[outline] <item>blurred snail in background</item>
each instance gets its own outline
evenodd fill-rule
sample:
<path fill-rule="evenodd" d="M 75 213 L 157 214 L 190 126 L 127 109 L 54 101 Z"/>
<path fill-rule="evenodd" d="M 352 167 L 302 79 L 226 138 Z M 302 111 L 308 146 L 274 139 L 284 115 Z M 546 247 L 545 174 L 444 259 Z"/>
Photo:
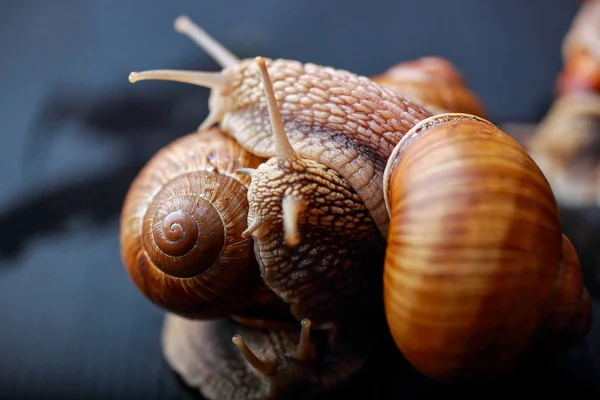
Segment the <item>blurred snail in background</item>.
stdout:
<path fill-rule="evenodd" d="M 589 0 L 584 2 L 571 24 L 562 44 L 562 56 L 564 63 L 564 67 L 557 80 L 557 95 L 561 95 L 578 91 L 600 93 L 600 0 Z"/>
<path fill-rule="evenodd" d="M 563 41 L 562 52 L 564 64 L 556 80 L 556 98 L 540 124 L 506 124 L 505 130 L 519 138 L 532 157 L 541 168 L 550 182 L 553 191 L 559 203 L 566 206 L 588 206 L 600 204 L 600 1 L 595 0 L 584 2 L 571 25 Z"/>
<path fill-rule="evenodd" d="M 526 140 L 525 145 L 531 155 L 548 177 L 555 195 L 560 203 L 567 206 L 579 206 L 600 205 L 600 93 L 584 92 L 573 92 L 564 94 L 555 100 L 546 116 L 538 125 L 530 127 L 535 133 Z"/>
<path fill-rule="evenodd" d="M 192 38 L 223 66 L 220 72 L 157 70 L 130 73 L 130 82 L 153 79 L 185 82 L 211 88 L 208 116 L 175 157 L 167 167 L 152 159 L 131 187 L 123 210 L 121 237 L 124 264 L 143 294 L 170 312 L 164 325 L 163 346 L 166 358 L 184 380 L 210 398 L 272 398 L 306 385 L 308 395 L 344 383 L 360 369 L 382 327 L 389 330 L 398 348 L 419 372 L 440 382 L 491 379 L 511 371 L 539 341 L 555 346 L 578 340 L 590 327 L 590 300 L 582 281 L 577 254 L 561 231 L 556 202 L 544 175 L 520 145 L 485 119 L 453 109 L 423 105 L 382 84 L 351 72 L 299 61 L 262 58 L 239 60 L 184 16 L 176 20 L 176 29 Z M 194 168 L 220 162 L 213 172 L 225 174 L 231 193 L 213 185 L 207 193 L 199 181 L 186 178 L 188 200 L 177 200 L 164 171 L 193 160 Z M 144 227 L 163 228 L 157 237 L 173 249 L 177 240 L 193 255 L 200 251 L 208 253 L 186 268 L 174 264 L 186 255 L 183 249 L 171 252 L 165 266 L 150 267 L 142 249 L 150 242 Z M 231 208 L 237 224 L 231 227 L 220 207 L 204 205 L 205 201 Z M 241 266 L 231 264 L 222 244 L 235 246 Z M 185 224 L 161 217 L 182 213 L 169 205 L 185 206 Z M 213 142 L 228 142 L 230 153 L 209 152 Z M 160 184 L 144 191 L 146 180 Z M 191 239 L 181 239 L 188 232 L 194 233 Z"/>

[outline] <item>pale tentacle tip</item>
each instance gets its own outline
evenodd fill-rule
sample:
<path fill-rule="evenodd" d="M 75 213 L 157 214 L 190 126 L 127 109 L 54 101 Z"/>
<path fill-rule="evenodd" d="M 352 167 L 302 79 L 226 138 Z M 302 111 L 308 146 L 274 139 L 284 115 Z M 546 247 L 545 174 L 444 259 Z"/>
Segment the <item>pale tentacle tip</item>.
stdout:
<path fill-rule="evenodd" d="M 243 238 L 247 238 L 248 237 L 262 226 L 264 222 L 262 221 L 256 221 L 248 226 L 246 230 L 241 233 L 241 235 Z"/>
<path fill-rule="evenodd" d="M 262 67 L 266 65 L 266 61 L 264 56 L 258 56 L 254 58 L 257 65 L 259 65 L 259 67 Z"/>
<path fill-rule="evenodd" d="M 245 360 L 257 370 L 266 376 L 272 376 L 276 373 L 277 367 L 276 362 L 270 361 L 264 361 L 257 357 L 255 353 L 251 350 L 248 347 L 241 336 L 242 335 L 236 334 L 232 337 L 232 341 L 240 351 Z"/>
<path fill-rule="evenodd" d="M 129 82 L 132 83 L 136 83 L 138 80 L 138 73 L 136 72 L 131 72 L 128 77 Z"/>
<path fill-rule="evenodd" d="M 251 176 L 255 173 L 256 169 L 252 168 L 238 168 L 236 172 L 240 174 L 248 175 Z"/>
<path fill-rule="evenodd" d="M 232 342 L 238 346 L 242 345 L 243 341 L 242 336 L 238 334 L 234 334 L 232 338 Z"/>
<path fill-rule="evenodd" d="M 309 318 L 305 318 L 301 320 L 301 332 L 300 337 L 296 351 L 296 357 L 299 361 L 306 362 L 312 359 L 310 332 L 311 322 Z"/>
<path fill-rule="evenodd" d="M 174 28 L 177 32 L 182 33 L 186 31 L 192 23 L 191 22 L 190 18 L 186 15 L 180 15 L 180 16 L 176 18 L 174 24 Z"/>

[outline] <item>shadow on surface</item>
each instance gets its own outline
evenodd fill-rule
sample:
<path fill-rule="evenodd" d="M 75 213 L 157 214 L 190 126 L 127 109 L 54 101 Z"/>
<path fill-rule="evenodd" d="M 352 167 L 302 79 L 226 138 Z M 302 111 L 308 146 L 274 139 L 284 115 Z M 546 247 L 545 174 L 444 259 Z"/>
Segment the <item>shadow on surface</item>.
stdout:
<path fill-rule="evenodd" d="M 95 93 L 98 88 L 81 85 L 59 85 L 45 97 L 37 117 L 33 123 L 23 157 L 22 173 L 24 181 L 43 171 L 47 164 L 48 149 L 52 146 L 62 128 L 68 124 L 77 124 L 82 135 L 100 136 L 103 140 L 117 141 L 120 153 L 107 161 L 105 170 L 101 174 L 80 176 L 75 180 L 59 184 L 44 191 L 29 194 L 15 200 L 0 216 L 0 258 L 15 258 L 22 252 L 28 241 L 38 236 L 55 234 L 65 230 L 72 218 L 83 217 L 95 225 L 101 225 L 119 217 L 124 197 L 132 181 L 150 157 L 161 148 L 180 136 L 192 132 L 204 118 L 208 109 L 208 90 L 190 85 L 167 82 L 141 82 L 134 85 L 126 84 L 122 90 Z M 175 66 L 181 69 L 195 68 L 191 65 Z M 196 66 L 208 70 L 213 66 Z"/>

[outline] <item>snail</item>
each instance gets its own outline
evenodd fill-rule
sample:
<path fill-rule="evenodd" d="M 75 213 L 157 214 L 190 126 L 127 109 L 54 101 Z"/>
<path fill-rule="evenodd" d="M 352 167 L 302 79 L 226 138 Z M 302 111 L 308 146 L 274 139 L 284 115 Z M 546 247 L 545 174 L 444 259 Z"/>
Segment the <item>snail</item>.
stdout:
<path fill-rule="evenodd" d="M 417 122 L 431 114 L 419 105 L 363 77 L 347 71 L 284 59 L 275 60 L 265 59 L 273 83 L 275 95 L 288 139 L 298 156 L 316 161 L 338 172 L 351 186 L 361 198 L 385 238 L 389 221 L 385 208 L 381 187 L 385 161 L 401 136 Z M 133 72 L 128 76 L 131 83 L 143 80 L 169 80 L 209 87 L 211 91 L 209 100 L 210 112 L 200 126 L 199 132 L 219 122 L 220 129 L 231 135 L 246 150 L 260 157 L 270 158 L 276 155 L 275 142 L 271 133 L 267 105 L 264 95 L 259 86 L 261 75 L 253 59 L 240 60 L 214 56 L 224 69 L 218 72 L 159 70 Z M 201 30 L 186 17 L 181 17 L 175 23 L 176 29 L 193 37 L 211 54 L 231 54 L 225 50 L 215 50 L 216 42 L 203 40 L 206 34 L 198 35 Z"/>
<path fill-rule="evenodd" d="M 310 214 L 319 198 L 297 196 L 313 176 L 326 175 L 320 189 L 333 182 L 351 196 L 353 190 L 386 243 L 384 264 L 381 279 L 384 317 L 398 348 L 422 374 L 440 381 L 480 380 L 506 373 L 540 340 L 555 344 L 576 340 L 589 329 L 590 300 L 581 278 L 578 256 L 560 229 L 556 202 L 544 174 L 521 146 L 487 120 L 468 114 L 444 113 L 434 115 L 425 108 L 366 77 L 343 70 L 290 60 L 253 59 L 239 60 L 184 16 L 176 20 L 176 28 L 194 39 L 224 67 L 220 72 L 157 70 L 130 73 L 130 81 L 157 79 L 191 83 L 211 88 L 209 114 L 198 129 L 200 138 L 216 124 L 245 150 L 268 160 L 257 167 L 240 170 L 252 179 L 248 189 L 248 228 L 240 235 L 253 237 L 261 275 L 266 285 L 287 302 L 293 302 L 293 293 L 303 293 L 297 288 L 290 288 L 290 293 L 276 290 L 263 261 L 270 249 L 259 249 L 272 241 L 279 247 L 272 253 L 308 245 L 320 243 L 310 240 Z M 236 329 L 183 318 L 172 324 L 194 324 L 197 328 L 231 333 Z M 284 276 L 302 273 L 302 258 Z M 349 198 L 350 215 L 361 206 Z M 264 195 L 269 190 L 286 184 L 288 188 Z M 294 318 L 300 318 L 303 311 L 294 310 Z M 227 318 L 211 322 L 226 324 Z"/>
<path fill-rule="evenodd" d="M 370 77 L 373 81 L 398 93 L 413 100 L 434 113 L 458 112 L 476 115 L 482 117 L 486 117 L 487 113 L 482 101 L 467 85 L 465 79 L 456 67 L 447 59 L 437 56 L 427 56 L 413 60 L 401 62 L 387 69 L 384 73 Z"/>
<path fill-rule="evenodd" d="M 564 39 L 562 50 L 564 65 L 556 80 L 556 98 L 542 120 L 536 124 L 507 124 L 504 129 L 519 140 L 542 169 L 549 180 L 554 193 L 560 204 L 573 207 L 598 205 L 600 200 L 600 156 L 598 148 L 600 132 L 600 2 L 596 0 L 583 4 Z"/>
<path fill-rule="evenodd" d="M 555 100 L 546 116 L 538 125 L 531 128 L 535 132 L 524 142 L 529 152 L 548 177 L 554 192 L 560 203 L 566 206 L 587 206 L 600 204 L 600 93 L 582 92 L 572 92 L 561 96 Z"/>
<path fill-rule="evenodd" d="M 297 319 L 310 318 L 316 326 L 366 318 L 376 306 L 376 294 L 380 287 L 377 283 L 381 273 L 385 243 L 368 211 L 358 195 L 336 171 L 313 160 L 300 158 L 289 142 L 277 103 L 265 59 L 259 56 L 256 61 L 262 80 L 277 154 L 254 170 L 245 168 L 242 172 L 250 175 L 252 181 L 247 194 L 249 201 L 248 228 L 242 235 L 252 235 L 255 241 L 255 250 L 264 283 L 286 302 L 292 305 L 292 312 Z"/>
<path fill-rule="evenodd" d="M 384 294 L 386 315 L 394 341 L 411 364 L 424 375 L 441 382 L 486 381 L 511 372 L 528 356 L 536 343 L 547 342 L 549 349 L 559 348 L 565 343 L 577 342 L 590 328 L 591 299 L 583 284 L 578 257 L 568 238 L 562 234 L 557 206 L 551 189 L 541 170 L 518 143 L 487 120 L 464 114 L 441 114 L 422 121 L 413 127 L 398 144 L 388 162 L 385 175 L 386 202 L 391 218 L 384 272 Z"/>
<path fill-rule="evenodd" d="M 200 135 L 194 134 L 185 135 L 162 149 L 150 159 L 131 185 L 126 197 L 121 218 L 121 245 L 123 262 L 134 283 L 147 298 L 167 311 L 162 338 L 164 356 L 170 365 L 188 385 L 197 387 L 207 397 L 212 399 L 231 398 L 250 399 L 271 398 L 294 389 L 299 384 L 307 385 L 313 393 L 323 390 L 347 379 L 359 370 L 364 361 L 364 354 L 346 347 L 343 338 L 331 344 L 328 332 L 311 331 L 312 320 L 303 317 L 298 326 L 288 304 L 267 287 L 261 279 L 252 239 L 244 234 L 248 212 L 247 192 L 251 177 L 237 172 L 241 169 L 257 168 L 264 160 L 241 149 L 235 141 L 216 127 Z M 326 342 L 317 349 L 311 335 Z M 380 237 L 372 220 L 371 234 Z"/>

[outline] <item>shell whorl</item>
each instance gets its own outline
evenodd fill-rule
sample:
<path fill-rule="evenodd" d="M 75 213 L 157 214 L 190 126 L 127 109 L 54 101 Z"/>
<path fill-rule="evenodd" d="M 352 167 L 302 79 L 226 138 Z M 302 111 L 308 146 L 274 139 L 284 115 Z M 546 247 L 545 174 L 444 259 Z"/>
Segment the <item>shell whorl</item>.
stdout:
<path fill-rule="evenodd" d="M 249 178 L 235 172 L 240 168 L 254 168 L 264 161 L 241 149 L 235 141 L 217 129 L 199 135 L 193 134 L 182 137 L 161 150 L 150 160 L 133 182 L 127 195 L 121 218 L 121 238 L 122 258 L 129 274 L 136 285 L 151 301 L 166 309 L 185 316 L 212 318 L 226 315 L 249 304 L 260 283 L 259 270 L 253 255 L 253 241 L 241 235 L 247 224 L 248 203 L 246 195 Z"/>
<path fill-rule="evenodd" d="M 202 190 L 209 178 L 206 172 L 200 171 L 181 176 L 168 182 L 153 199 L 145 215 L 142 230 L 142 235 L 145 249 L 152 253 L 150 256 L 154 265 L 168 275 L 181 278 L 189 278 L 200 275 L 213 266 L 218 260 L 225 246 L 225 224 L 218 210 L 210 200 L 195 193 Z M 222 181 L 228 179 L 221 177 Z"/>

